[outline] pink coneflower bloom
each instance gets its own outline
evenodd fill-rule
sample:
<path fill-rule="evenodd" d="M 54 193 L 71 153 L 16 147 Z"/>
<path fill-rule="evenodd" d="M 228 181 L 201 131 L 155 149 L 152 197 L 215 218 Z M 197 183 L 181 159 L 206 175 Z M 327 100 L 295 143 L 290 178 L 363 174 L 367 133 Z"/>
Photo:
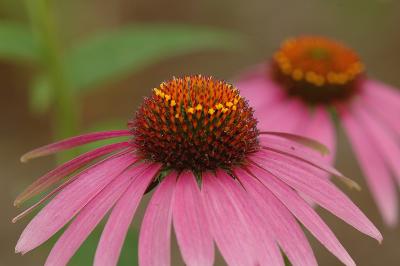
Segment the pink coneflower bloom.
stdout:
<path fill-rule="evenodd" d="M 173 226 L 184 262 L 188 265 L 212 265 L 214 260 L 214 242 L 229 265 L 284 265 L 280 248 L 294 265 L 317 265 L 316 259 L 299 223 L 303 224 L 327 249 L 347 265 L 354 265 L 353 260 L 329 228 L 314 210 L 299 194 L 303 194 L 363 233 L 381 241 L 381 234 L 359 209 L 328 179 L 319 177 L 321 172 L 327 172 L 336 176 L 350 186 L 358 186 L 334 169 L 326 165 L 315 152 L 311 152 L 306 146 L 323 151 L 325 147 L 309 139 L 289 134 L 273 132 L 259 132 L 252 109 L 236 88 L 224 82 L 200 76 L 174 78 L 154 89 L 152 95 L 144 100 L 133 119 L 128 124 L 128 130 L 93 133 L 67 139 L 32 151 L 22 157 L 22 161 L 50 154 L 102 139 L 126 136 L 130 140 L 105 146 L 86 153 L 62 165 L 40 178 L 16 199 L 17 205 L 57 183 L 61 183 L 33 208 L 54 195 L 50 201 L 32 220 L 23 232 L 16 246 L 16 251 L 24 254 L 40 245 L 66 225 L 65 230 L 49 254 L 45 265 L 65 265 L 90 233 L 110 210 L 110 214 L 99 242 L 94 260 L 94 265 L 116 265 L 127 231 L 142 197 L 150 190 L 154 191 L 142 222 L 139 240 L 139 265 L 170 265 L 171 226 Z M 31 208 L 15 219 L 20 218 L 30 212 Z"/>
<path fill-rule="evenodd" d="M 364 72 L 364 67 L 359 58 L 354 52 L 340 43 L 323 37 L 304 36 L 285 41 L 267 66 L 258 67 L 243 76 L 236 85 L 240 87 L 243 96 L 247 98 L 256 110 L 255 115 L 261 121 L 258 125 L 261 130 L 275 130 L 307 136 L 318 140 L 327 146 L 332 152 L 328 159 L 329 163 L 333 161 L 336 143 L 335 124 L 331 118 L 330 113 L 336 114 L 349 139 L 357 159 L 366 178 L 367 183 L 386 224 L 392 226 L 396 224 L 398 219 L 398 202 L 396 192 L 396 181 L 400 183 L 400 147 L 399 143 L 400 129 L 400 93 L 395 89 L 376 80 L 368 78 Z"/>

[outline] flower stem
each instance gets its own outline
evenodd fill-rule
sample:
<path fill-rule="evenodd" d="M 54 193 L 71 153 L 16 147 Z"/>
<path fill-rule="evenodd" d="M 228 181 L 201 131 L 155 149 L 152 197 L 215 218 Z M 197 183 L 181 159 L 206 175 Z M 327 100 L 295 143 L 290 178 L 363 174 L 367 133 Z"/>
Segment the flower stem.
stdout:
<path fill-rule="evenodd" d="M 42 70 L 49 80 L 54 98 L 53 130 L 55 139 L 59 139 L 75 135 L 78 127 L 78 110 L 77 101 L 65 75 L 62 62 L 61 51 L 57 36 L 55 21 L 52 10 L 51 0 L 26 0 L 26 4 L 29 14 L 34 34 L 37 40 L 40 58 L 40 62 Z M 72 155 L 67 153 L 64 159 Z"/>

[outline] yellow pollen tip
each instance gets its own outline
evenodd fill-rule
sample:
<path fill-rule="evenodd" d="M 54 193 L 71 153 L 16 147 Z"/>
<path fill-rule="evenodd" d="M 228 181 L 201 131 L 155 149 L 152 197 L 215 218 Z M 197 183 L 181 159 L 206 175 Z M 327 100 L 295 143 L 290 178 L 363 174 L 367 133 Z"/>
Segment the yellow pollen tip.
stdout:
<path fill-rule="evenodd" d="M 195 114 L 194 113 L 195 109 L 192 107 L 191 107 L 187 109 L 187 113 Z"/>
<path fill-rule="evenodd" d="M 220 111 L 222 111 L 222 113 L 226 113 L 229 109 L 228 108 L 224 108 Z"/>
<path fill-rule="evenodd" d="M 177 113 L 176 115 L 175 113 L 175 118 L 179 118 L 179 113 Z"/>
<path fill-rule="evenodd" d="M 215 113 L 215 110 L 212 108 L 211 107 L 208 111 L 209 114 L 211 115 Z"/>
<path fill-rule="evenodd" d="M 303 71 L 299 69 L 295 69 L 292 74 L 293 79 L 297 81 L 298 81 L 302 80 L 303 76 L 304 76 Z"/>
<path fill-rule="evenodd" d="M 216 109 L 219 110 L 223 108 L 224 106 L 220 103 L 219 103 L 215 105 Z"/>
<path fill-rule="evenodd" d="M 200 104 L 199 103 L 196 107 L 197 112 L 198 111 L 202 110 L 202 105 Z"/>
<path fill-rule="evenodd" d="M 227 101 L 226 106 L 230 108 L 231 106 L 232 108 L 233 104 L 232 102 L 228 102 Z"/>
<path fill-rule="evenodd" d="M 235 105 L 233 105 L 232 108 L 232 110 L 236 111 L 237 110 L 237 106 Z"/>
<path fill-rule="evenodd" d="M 170 105 L 172 107 L 174 107 L 176 105 L 176 101 L 175 100 L 171 100 Z"/>
<path fill-rule="evenodd" d="M 165 96 L 165 100 L 168 101 L 171 99 L 171 96 L 166 94 Z"/>

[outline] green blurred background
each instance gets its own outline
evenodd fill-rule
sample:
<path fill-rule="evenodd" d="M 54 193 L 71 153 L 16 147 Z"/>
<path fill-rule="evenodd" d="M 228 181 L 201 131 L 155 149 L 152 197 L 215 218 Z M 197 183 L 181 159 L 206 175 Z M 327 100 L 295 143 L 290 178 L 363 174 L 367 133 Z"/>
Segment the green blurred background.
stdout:
<path fill-rule="evenodd" d="M 12 203 L 17 194 L 36 178 L 61 161 L 74 155 L 67 152 L 56 158 L 47 158 L 25 164 L 19 164 L 19 156 L 28 150 L 59 138 L 93 130 L 125 128 L 126 121 L 134 114 L 135 109 L 150 89 L 172 76 L 199 73 L 229 80 L 250 66 L 265 61 L 286 37 L 305 33 L 326 35 L 343 41 L 358 51 L 366 64 L 370 75 L 400 88 L 400 32 L 400 1 L 382 0 L 278 0 L 221 0 L 217 1 L 173 0 L 114 0 L 61 1 L 31 0 L 22 1 L 0 0 L 0 140 L 0 184 L 1 190 L 0 197 L 0 265 L 42 265 L 53 241 L 24 256 L 14 254 L 14 246 L 29 217 L 14 225 L 10 221 L 20 210 L 13 207 Z M 357 180 L 365 189 L 359 192 L 345 190 L 376 224 L 384 235 L 383 245 L 378 244 L 322 210 L 318 210 L 359 265 L 399 265 L 400 228 L 388 229 L 384 227 L 343 134 L 339 131 L 340 143 L 337 166 L 341 171 Z M 145 204 L 143 204 L 129 234 L 119 265 L 133 265 L 136 261 L 136 237 Z M 100 232 L 99 227 L 72 260 L 71 265 L 90 265 Z M 315 239 L 310 238 L 320 265 L 339 265 L 339 261 L 329 254 Z M 182 265 L 178 250 L 174 239 L 173 250 L 173 265 Z M 215 264 L 223 266 L 223 261 L 219 256 Z"/>

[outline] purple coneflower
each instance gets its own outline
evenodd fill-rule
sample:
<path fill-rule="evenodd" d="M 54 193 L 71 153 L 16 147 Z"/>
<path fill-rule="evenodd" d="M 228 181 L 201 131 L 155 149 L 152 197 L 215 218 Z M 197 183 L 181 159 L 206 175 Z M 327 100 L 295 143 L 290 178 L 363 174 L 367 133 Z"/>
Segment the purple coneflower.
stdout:
<path fill-rule="evenodd" d="M 40 245 L 69 223 L 47 258 L 46 265 L 65 265 L 90 233 L 110 210 L 110 214 L 99 242 L 94 260 L 94 265 L 116 265 L 128 228 L 143 195 L 154 188 L 154 193 L 148 206 L 141 227 L 139 241 L 139 265 L 170 265 L 171 226 L 173 225 L 184 262 L 188 265 L 212 265 L 214 260 L 214 242 L 229 265 L 284 265 L 280 247 L 294 265 L 317 265 L 315 258 L 298 220 L 331 252 L 347 265 L 355 265 L 352 259 L 328 227 L 314 210 L 298 193 L 305 195 L 363 233 L 381 241 L 381 234 L 359 209 L 328 179 L 320 177 L 321 172 L 327 172 L 336 176 L 351 186 L 357 185 L 326 164 L 305 145 L 323 151 L 325 147 L 309 139 L 289 134 L 273 132 L 259 132 L 252 110 L 236 88 L 227 83 L 198 75 L 182 78 L 175 78 L 154 89 L 152 95 L 144 100 L 134 119 L 128 123 L 128 130 L 93 133 L 64 140 L 32 151 L 22 157 L 22 161 L 50 154 L 102 139 L 127 136 L 130 140 L 105 146 L 86 153 L 62 165 L 40 178 L 16 199 L 17 205 L 61 181 L 60 185 L 44 197 L 34 208 L 53 195 L 52 199 L 32 220 L 21 235 L 16 247 L 16 252 L 25 253 Z M 20 218 L 30 212 L 31 208 L 15 219 Z"/>
<path fill-rule="evenodd" d="M 259 129 L 289 132 L 314 138 L 325 144 L 332 152 L 327 161 L 333 162 L 336 143 L 335 124 L 330 116 L 330 112 L 336 113 L 347 135 L 367 181 L 367 183 L 387 225 L 396 225 L 398 218 L 398 202 L 396 192 L 396 182 L 400 183 L 400 147 L 399 143 L 400 129 L 400 93 L 395 89 L 378 81 L 368 78 L 364 72 L 364 67 L 359 58 L 353 51 L 338 42 L 322 37 L 303 36 L 285 41 L 269 63 L 267 67 L 258 67 L 245 75 L 235 84 L 241 88 L 242 95 L 248 99 L 255 109 L 255 117 L 259 118 Z M 393 181 L 392 174 L 397 179 Z"/>

